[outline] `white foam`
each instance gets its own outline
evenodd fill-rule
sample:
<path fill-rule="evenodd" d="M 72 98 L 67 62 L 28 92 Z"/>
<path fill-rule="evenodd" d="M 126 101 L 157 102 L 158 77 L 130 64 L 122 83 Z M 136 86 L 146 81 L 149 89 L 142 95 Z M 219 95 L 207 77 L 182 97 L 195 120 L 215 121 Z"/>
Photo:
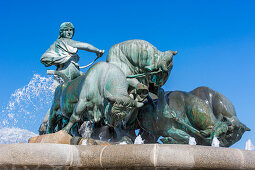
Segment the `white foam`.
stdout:
<path fill-rule="evenodd" d="M 251 139 L 247 140 L 245 147 L 245 150 L 255 150 L 255 147 L 252 143 Z"/>
<path fill-rule="evenodd" d="M 39 135 L 25 129 L 15 128 L 7 128 L 5 127 L 0 129 L 0 143 L 2 144 L 19 143 L 27 143 L 29 139 L 29 138 Z"/>
<path fill-rule="evenodd" d="M 135 144 L 144 144 L 144 141 L 140 135 L 138 135 L 135 140 L 134 143 Z"/>
<path fill-rule="evenodd" d="M 81 146 L 82 145 L 87 145 L 87 139 L 83 139 Z"/>
<path fill-rule="evenodd" d="M 195 138 L 193 137 L 189 137 L 189 145 L 196 145 L 197 144 Z"/>
<path fill-rule="evenodd" d="M 220 146 L 220 142 L 217 138 L 217 137 L 214 136 L 211 146 L 215 147 L 219 147 Z"/>
<path fill-rule="evenodd" d="M 48 77 L 43 77 L 38 74 L 34 74 L 32 78 L 27 85 L 23 87 L 16 90 L 10 97 L 8 104 L 4 107 L 2 109 L 0 116 L 0 128 L 7 127 L 11 128 L 12 127 L 16 127 L 18 128 L 31 130 L 38 129 L 44 117 L 51 105 L 54 92 L 55 88 L 58 86 L 58 82 L 54 80 L 52 76 Z"/>
<path fill-rule="evenodd" d="M 124 141 L 119 143 L 121 145 L 123 145 L 128 144 Z"/>
<path fill-rule="evenodd" d="M 90 138 L 92 133 L 92 127 L 90 122 L 88 121 L 84 121 L 82 125 L 81 126 L 78 131 L 80 135 L 84 138 Z"/>

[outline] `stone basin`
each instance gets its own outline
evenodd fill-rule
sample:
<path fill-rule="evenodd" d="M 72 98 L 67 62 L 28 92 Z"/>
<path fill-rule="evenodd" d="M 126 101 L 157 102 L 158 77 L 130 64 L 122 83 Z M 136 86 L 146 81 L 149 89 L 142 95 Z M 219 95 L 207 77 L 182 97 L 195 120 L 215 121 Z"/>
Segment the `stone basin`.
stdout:
<path fill-rule="evenodd" d="M 0 169 L 103 169 L 159 169 L 163 168 L 170 169 L 246 169 L 255 169 L 255 152 L 237 149 L 227 148 L 219 148 L 204 146 L 179 145 L 171 144 L 164 144 L 114 145 L 102 146 L 98 145 L 93 146 L 77 145 L 59 144 L 41 143 L 22 143 L 18 144 L 0 144 Z"/>

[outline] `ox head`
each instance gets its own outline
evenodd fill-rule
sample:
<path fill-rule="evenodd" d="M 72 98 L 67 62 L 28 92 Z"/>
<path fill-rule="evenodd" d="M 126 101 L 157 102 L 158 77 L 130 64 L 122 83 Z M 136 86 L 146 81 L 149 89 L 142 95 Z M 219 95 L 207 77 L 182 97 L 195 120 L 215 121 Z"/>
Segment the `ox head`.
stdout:
<path fill-rule="evenodd" d="M 173 64 L 173 56 L 177 54 L 177 51 L 173 51 L 167 50 L 169 51 L 164 52 L 162 56 L 161 57 L 160 64 L 162 71 L 168 72 L 169 70 L 171 71 Z"/>
<path fill-rule="evenodd" d="M 169 51 L 164 52 L 160 55 L 159 64 L 158 62 L 160 72 L 154 75 L 152 75 L 151 79 L 150 86 L 159 87 L 163 86 L 167 80 L 171 72 L 173 65 L 173 56 L 177 54 L 177 51 L 173 51 L 167 50 Z"/>

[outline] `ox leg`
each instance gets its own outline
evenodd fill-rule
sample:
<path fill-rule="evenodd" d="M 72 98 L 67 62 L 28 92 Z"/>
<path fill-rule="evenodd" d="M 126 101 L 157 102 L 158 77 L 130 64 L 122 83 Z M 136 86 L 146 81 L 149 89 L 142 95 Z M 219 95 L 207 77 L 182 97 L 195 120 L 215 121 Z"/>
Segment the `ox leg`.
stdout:
<path fill-rule="evenodd" d="M 220 122 L 219 120 L 218 124 L 217 122 L 213 129 L 213 131 L 211 137 L 212 138 L 214 137 L 212 136 L 218 137 L 222 135 L 227 133 L 228 129 L 228 127 L 226 123 L 224 122 Z"/>
<path fill-rule="evenodd" d="M 127 79 L 129 86 L 133 87 L 135 89 L 134 94 L 134 95 L 138 95 L 136 97 L 139 102 L 144 100 L 148 95 L 149 91 L 148 86 L 145 85 L 139 82 L 137 79 L 133 78 L 131 79 Z"/>
<path fill-rule="evenodd" d="M 56 114 L 58 110 L 60 105 L 59 106 L 59 102 L 54 102 L 51 108 L 49 116 L 47 131 L 47 135 L 49 133 L 54 133 L 56 125 L 57 125 L 57 114 Z"/>
<path fill-rule="evenodd" d="M 135 78 L 127 78 L 127 79 L 129 86 L 130 86 L 136 89 L 137 90 L 147 90 L 148 92 L 148 87 L 145 85 L 141 83 Z"/>
<path fill-rule="evenodd" d="M 127 79 L 129 86 L 130 86 L 136 89 L 138 85 L 140 82 L 135 78 L 127 78 Z"/>
<path fill-rule="evenodd" d="M 59 85 L 56 89 L 54 95 L 53 103 L 50 110 L 49 115 L 48 121 L 48 125 L 46 133 L 48 134 L 49 133 L 54 133 L 56 125 L 57 125 L 57 112 L 60 108 L 60 98 L 62 90 L 62 85 Z"/>
<path fill-rule="evenodd" d="M 43 121 L 39 128 L 39 135 L 43 135 L 46 134 L 48 125 L 50 110 L 52 109 L 49 109 L 43 120 Z"/>
<path fill-rule="evenodd" d="M 86 100 L 84 99 L 80 99 L 78 103 L 76 105 L 72 115 L 70 118 L 69 122 L 68 123 L 68 124 L 62 129 L 68 133 L 70 132 L 70 130 L 74 124 L 80 120 L 81 115 L 84 111 L 86 108 Z"/>
<path fill-rule="evenodd" d="M 167 133 L 167 137 L 161 139 L 162 142 L 164 143 L 168 143 L 172 144 L 176 143 L 181 144 L 188 144 L 189 142 L 190 135 L 184 131 L 180 130 L 181 129 L 172 128 L 168 130 Z"/>
<path fill-rule="evenodd" d="M 160 141 L 164 144 L 180 144 L 180 143 L 171 137 L 163 137 L 165 138 L 161 138 Z"/>

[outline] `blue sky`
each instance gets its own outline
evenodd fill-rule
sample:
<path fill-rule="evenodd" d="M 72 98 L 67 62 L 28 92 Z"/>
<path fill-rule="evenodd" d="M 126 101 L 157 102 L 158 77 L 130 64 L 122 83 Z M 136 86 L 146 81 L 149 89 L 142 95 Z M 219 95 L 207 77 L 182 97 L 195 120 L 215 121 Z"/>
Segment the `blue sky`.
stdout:
<path fill-rule="evenodd" d="M 203 1 L 167 0 L 115 1 L 111 0 L 107 1 L 55 1 L 40 0 L 36 1 L 0 1 L 0 14 L 1 24 L 0 28 L 2 41 L 0 41 L 1 56 L 0 79 L 1 86 L 0 91 L 1 95 L 0 100 L 1 105 L 7 104 L 10 96 L 15 90 L 26 85 L 35 73 L 46 76 L 46 69 L 40 62 L 40 57 L 57 38 L 60 24 L 65 21 L 69 21 L 73 23 L 76 29 L 74 40 L 86 42 L 106 51 L 106 54 L 99 60 L 105 60 L 107 52 L 112 45 L 130 39 L 145 39 L 161 50 L 177 50 L 179 54 L 174 57 L 174 65 L 172 73 L 164 88 L 166 90 L 177 90 L 190 91 L 199 86 L 207 86 L 223 94 L 232 101 L 236 109 L 239 119 L 253 130 L 244 135 L 242 140 L 232 147 L 244 148 L 245 141 L 250 138 L 255 143 L 255 112 L 253 108 L 255 104 L 255 78 L 254 56 L 255 52 L 255 1 L 228 0 L 222 1 L 214 0 Z M 91 62 L 96 56 L 92 53 L 79 51 L 80 58 L 80 65 L 85 65 Z"/>

